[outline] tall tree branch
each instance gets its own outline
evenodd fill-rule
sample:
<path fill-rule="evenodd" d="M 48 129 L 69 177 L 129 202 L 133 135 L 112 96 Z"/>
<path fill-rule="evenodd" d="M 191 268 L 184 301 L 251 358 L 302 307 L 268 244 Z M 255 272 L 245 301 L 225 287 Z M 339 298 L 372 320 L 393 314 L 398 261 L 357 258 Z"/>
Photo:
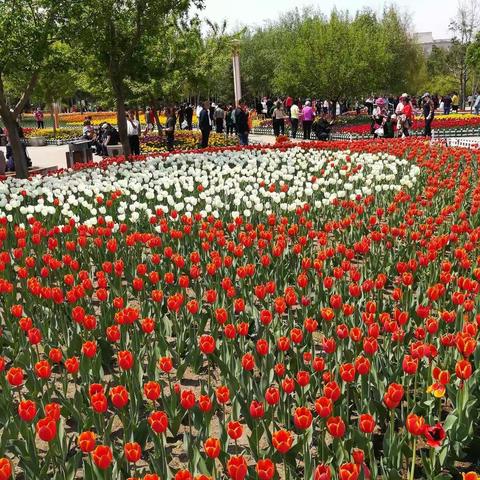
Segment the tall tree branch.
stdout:
<path fill-rule="evenodd" d="M 23 110 L 38 80 L 39 74 L 39 69 L 36 69 L 33 73 L 26 87 L 23 92 L 21 97 L 16 105 L 14 109 L 14 115 L 17 117 Z"/>

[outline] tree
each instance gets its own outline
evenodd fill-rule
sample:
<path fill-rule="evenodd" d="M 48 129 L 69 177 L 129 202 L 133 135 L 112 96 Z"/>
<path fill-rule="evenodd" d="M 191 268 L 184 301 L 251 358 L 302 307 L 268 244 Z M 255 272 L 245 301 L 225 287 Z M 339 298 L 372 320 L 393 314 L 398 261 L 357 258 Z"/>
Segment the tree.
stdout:
<path fill-rule="evenodd" d="M 126 102 L 128 95 L 128 82 L 134 82 L 140 77 L 148 59 L 147 53 L 149 44 L 161 36 L 162 32 L 171 27 L 173 22 L 177 22 L 188 13 L 189 8 L 194 5 L 200 8 L 203 4 L 203 0 L 91 0 L 81 3 L 72 27 L 72 39 L 74 43 L 80 42 L 84 50 L 89 52 L 97 68 L 98 75 L 108 78 L 116 104 L 118 129 L 125 156 L 131 154 L 127 135 Z M 93 46 L 92 39 L 97 40 Z"/>
<path fill-rule="evenodd" d="M 459 79 L 460 89 L 460 99 L 462 108 L 465 107 L 467 84 L 469 76 L 468 59 L 468 51 L 479 25 L 480 13 L 477 0 L 470 0 L 460 2 L 456 17 L 450 22 L 450 29 L 454 36 L 450 53 L 451 61 L 455 68 Z"/>
<path fill-rule="evenodd" d="M 395 9 L 389 7 L 380 17 L 367 8 L 352 16 L 347 12 L 333 11 L 328 19 L 316 10 L 294 10 L 275 23 L 246 34 L 242 65 L 247 84 L 256 92 L 288 94 L 292 96 L 326 98 L 333 101 L 350 100 L 375 93 L 399 93 L 416 90 L 425 73 L 425 60 L 408 27 L 408 19 L 401 17 Z"/>
<path fill-rule="evenodd" d="M 45 71 L 46 62 L 52 47 L 66 23 L 68 13 L 72 2 L 67 0 L 3 0 L 0 5 L 0 75 L 0 115 L 4 124 L 7 129 L 15 161 L 16 174 L 20 178 L 28 178 L 28 169 L 17 126 L 17 118 L 23 111 L 39 79 Z M 9 98 L 7 98 L 6 84 L 16 87 Z"/>
<path fill-rule="evenodd" d="M 41 76 L 31 95 L 30 101 L 33 102 L 50 105 L 50 110 L 53 118 L 54 112 L 54 103 L 61 103 L 64 99 L 73 97 L 79 89 L 79 84 L 77 72 L 78 65 L 76 64 L 77 54 L 69 45 L 60 41 L 58 41 L 53 44 L 51 49 L 45 60 L 45 65 L 44 70 L 51 74 Z M 56 132 L 55 122 L 53 122 L 54 130 L 54 135 Z"/>

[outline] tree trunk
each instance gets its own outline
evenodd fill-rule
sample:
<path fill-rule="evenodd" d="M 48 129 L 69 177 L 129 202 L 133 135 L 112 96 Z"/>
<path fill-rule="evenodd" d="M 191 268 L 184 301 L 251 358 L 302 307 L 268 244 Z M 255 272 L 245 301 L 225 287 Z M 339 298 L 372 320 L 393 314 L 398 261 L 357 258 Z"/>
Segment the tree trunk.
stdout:
<path fill-rule="evenodd" d="M 127 124 L 125 102 L 123 79 L 118 78 L 113 74 L 111 78 L 112 85 L 116 100 L 117 120 L 117 125 L 121 143 L 123 148 L 123 152 L 126 159 L 131 155 L 130 147 L 127 132 Z"/>
<path fill-rule="evenodd" d="M 123 147 L 123 152 L 126 159 L 131 155 L 130 146 L 127 133 L 127 125 L 126 112 L 124 100 L 123 96 L 117 96 L 116 100 L 117 102 L 117 124 L 121 143 Z"/>
<path fill-rule="evenodd" d="M 55 139 L 57 135 L 56 123 L 55 114 L 55 104 L 54 100 L 52 100 L 51 105 L 51 116 L 53 127 L 53 133 Z"/>
<path fill-rule="evenodd" d="M 9 141 L 12 149 L 15 167 L 16 177 L 22 179 L 28 178 L 28 169 L 27 160 L 17 126 L 17 123 L 14 116 L 9 112 L 4 116 L 2 111 L 2 119 L 8 132 Z"/>

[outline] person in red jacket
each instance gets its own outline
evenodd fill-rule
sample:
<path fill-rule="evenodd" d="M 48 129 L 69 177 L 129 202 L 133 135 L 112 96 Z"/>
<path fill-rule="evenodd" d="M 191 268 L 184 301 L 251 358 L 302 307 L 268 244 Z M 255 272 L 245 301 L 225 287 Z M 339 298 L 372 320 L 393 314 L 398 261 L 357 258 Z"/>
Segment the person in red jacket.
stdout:
<path fill-rule="evenodd" d="M 403 116 L 404 114 L 405 120 L 403 123 L 403 135 L 404 137 L 408 137 L 410 128 L 412 128 L 414 119 L 413 107 L 411 102 L 410 97 L 407 97 L 403 99 L 404 103 Z"/>

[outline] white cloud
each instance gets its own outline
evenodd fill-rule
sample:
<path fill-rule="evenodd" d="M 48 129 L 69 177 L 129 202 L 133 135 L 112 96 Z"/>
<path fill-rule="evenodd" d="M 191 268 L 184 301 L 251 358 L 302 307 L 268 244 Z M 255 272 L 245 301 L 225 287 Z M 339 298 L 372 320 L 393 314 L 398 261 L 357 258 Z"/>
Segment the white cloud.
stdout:
<path fill-rule="evenodd" d="M 297 0 L 293 2 L 289 0 L 243 0 L 239 1 L 225 0 L 206 0 L 206 8 L 200 13 L 201 17 L 210 19 L 217 22 L 227 19 L 230 28 L 234 28 L 240 25 L 262 25 L 265 21 L 277 19 L 280 14 L 285 13 L 296 7 L 300 9 L 310 6 L 321 9 L 324 13 L 329 13 L 335 5 L 340 10 L 348 10 L 352 13 L 362 8 L 367 7 L 379 12 L 386 6 L 391 5 L 392 1 L 378 0 Z M 401 0 L 395 3 L 402 11 L 410 14 L 412 21 L 412 30 L 419 32 L 432 31 L 435 39 L 450 37 L 448 29 L 450 21 L 456 12 L 457 4 L 456 0 Z"/>

